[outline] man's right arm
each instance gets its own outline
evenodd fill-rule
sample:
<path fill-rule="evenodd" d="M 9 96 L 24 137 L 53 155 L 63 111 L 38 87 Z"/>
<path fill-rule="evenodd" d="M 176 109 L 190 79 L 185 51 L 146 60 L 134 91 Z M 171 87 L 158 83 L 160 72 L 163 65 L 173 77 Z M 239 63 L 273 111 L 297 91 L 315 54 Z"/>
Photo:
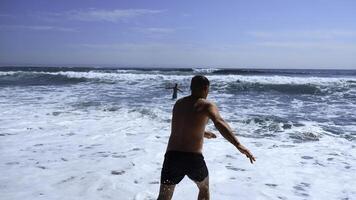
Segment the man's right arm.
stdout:
<path fill-rule="evenodd" d="M 208 108 L 208 115 L 209 117 L 213 122 L 215 126 L 224 138 L 226 139 L 237 148 L 240 152 L 244 154 L 249 158 L 252 164 L 254 160 L 255 162 L 255 158 L 249 150 L 240 143 L 233 133 L 232 129 L 230 127 L 221 116 L 216 105 L 212 103 L 209 102 L 207 106 Z"/>

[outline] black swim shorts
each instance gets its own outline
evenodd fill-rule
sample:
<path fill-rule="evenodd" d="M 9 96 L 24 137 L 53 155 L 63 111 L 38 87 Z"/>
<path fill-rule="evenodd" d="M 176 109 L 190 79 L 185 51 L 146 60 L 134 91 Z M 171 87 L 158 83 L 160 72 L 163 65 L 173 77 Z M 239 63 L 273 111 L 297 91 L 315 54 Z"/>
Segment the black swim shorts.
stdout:
<path fill-rule="evenodd" d="M 204 180 L 208 175 L 208 170 L 205 163 L 203 155 L 199 153 L 190 152 L 172 151 L 167 151 L 165 155 L 163 166 L 161 173 L 161 183 L 168 185 L 178 184 L 184 177 L 186 175 L 194 181 L 200 182 Z"/>

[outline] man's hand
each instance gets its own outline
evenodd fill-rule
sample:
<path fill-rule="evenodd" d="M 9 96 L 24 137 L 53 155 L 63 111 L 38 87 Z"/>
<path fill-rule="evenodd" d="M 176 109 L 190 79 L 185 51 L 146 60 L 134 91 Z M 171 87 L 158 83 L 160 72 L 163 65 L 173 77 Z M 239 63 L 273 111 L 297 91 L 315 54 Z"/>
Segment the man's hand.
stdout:
<path fill-rule="evenodd" d="M 218 137 L 215 135 L 215 134 L 209 131 L 205 131 L 204 133 L 204 137 L 205 137 L 209 139 Z"/>
<path fill-rule="evenodd" d="M 246 155 L 246 157 L 250 159 L 251 164 L 253 164 L 254 161 L 256 161 L 256 159 L 252 154 L 247 148 L 240 144 L 237 146 L 238 149 L 241 153 Z"/>

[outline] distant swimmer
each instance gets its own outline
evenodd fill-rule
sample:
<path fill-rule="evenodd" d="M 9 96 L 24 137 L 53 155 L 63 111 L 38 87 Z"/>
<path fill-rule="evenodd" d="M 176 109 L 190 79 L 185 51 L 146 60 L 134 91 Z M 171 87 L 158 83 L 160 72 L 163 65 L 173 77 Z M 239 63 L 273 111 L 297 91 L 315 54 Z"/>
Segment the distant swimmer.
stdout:
<path fill-rule="evenodd" d="M 173 92 L 172 99 L 176 99 L 177 97 L 177 95 L 178 91 L 183 92 L 183 91 L 178 88 L 178 84 L 176 83 L 174 87 L 165 88 L 168 89 L 173 89 Z"/>
<path fill-rule="evenodd" d="M 209 138 L 216 138 L 215 134 L 209 131 L 205 131 L 205 126 L 210 118 L 222 136 L 232 144 L 253 163 L 256 159 L 248 149 L 241 144 L 235 136 L 231 128 L 220 115 L 216 105 L 206 99 L 208 95 L 210 83 L 206 77 L 198 75 L 192 78 L 191 83 L 191 95 L 178 99 L 173 108 L 171 127 L 171 133 L 165 155 L 161 173 L 160 188 L 158 200 L 168 200 L 172 198 L 175 187 L 186 175 L 197 184 L 199 191 L 198 200 L 209 200 L 209 181 L 208 170 L 202 154 L 202 150 L 204 137 Z"/>

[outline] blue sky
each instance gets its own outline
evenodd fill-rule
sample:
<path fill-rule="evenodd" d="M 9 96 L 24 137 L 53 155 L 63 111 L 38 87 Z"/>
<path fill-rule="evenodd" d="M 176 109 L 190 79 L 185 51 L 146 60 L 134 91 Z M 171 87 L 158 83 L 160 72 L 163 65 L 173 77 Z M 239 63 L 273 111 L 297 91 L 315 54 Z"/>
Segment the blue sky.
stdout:
<path fill-rule="evenodd" d="M 179 0 L 175 1 L 163 0 L 138 1 L 132 0 L 79 0 L 75 1 L 21 0 L 0 0 L 0 65 L 54 65 L 140 67 L 221 67 L 298 68 L 347 68 L 356 69 L 356 0 L 222 0 L 218 1 L 198 0 Z"/>

